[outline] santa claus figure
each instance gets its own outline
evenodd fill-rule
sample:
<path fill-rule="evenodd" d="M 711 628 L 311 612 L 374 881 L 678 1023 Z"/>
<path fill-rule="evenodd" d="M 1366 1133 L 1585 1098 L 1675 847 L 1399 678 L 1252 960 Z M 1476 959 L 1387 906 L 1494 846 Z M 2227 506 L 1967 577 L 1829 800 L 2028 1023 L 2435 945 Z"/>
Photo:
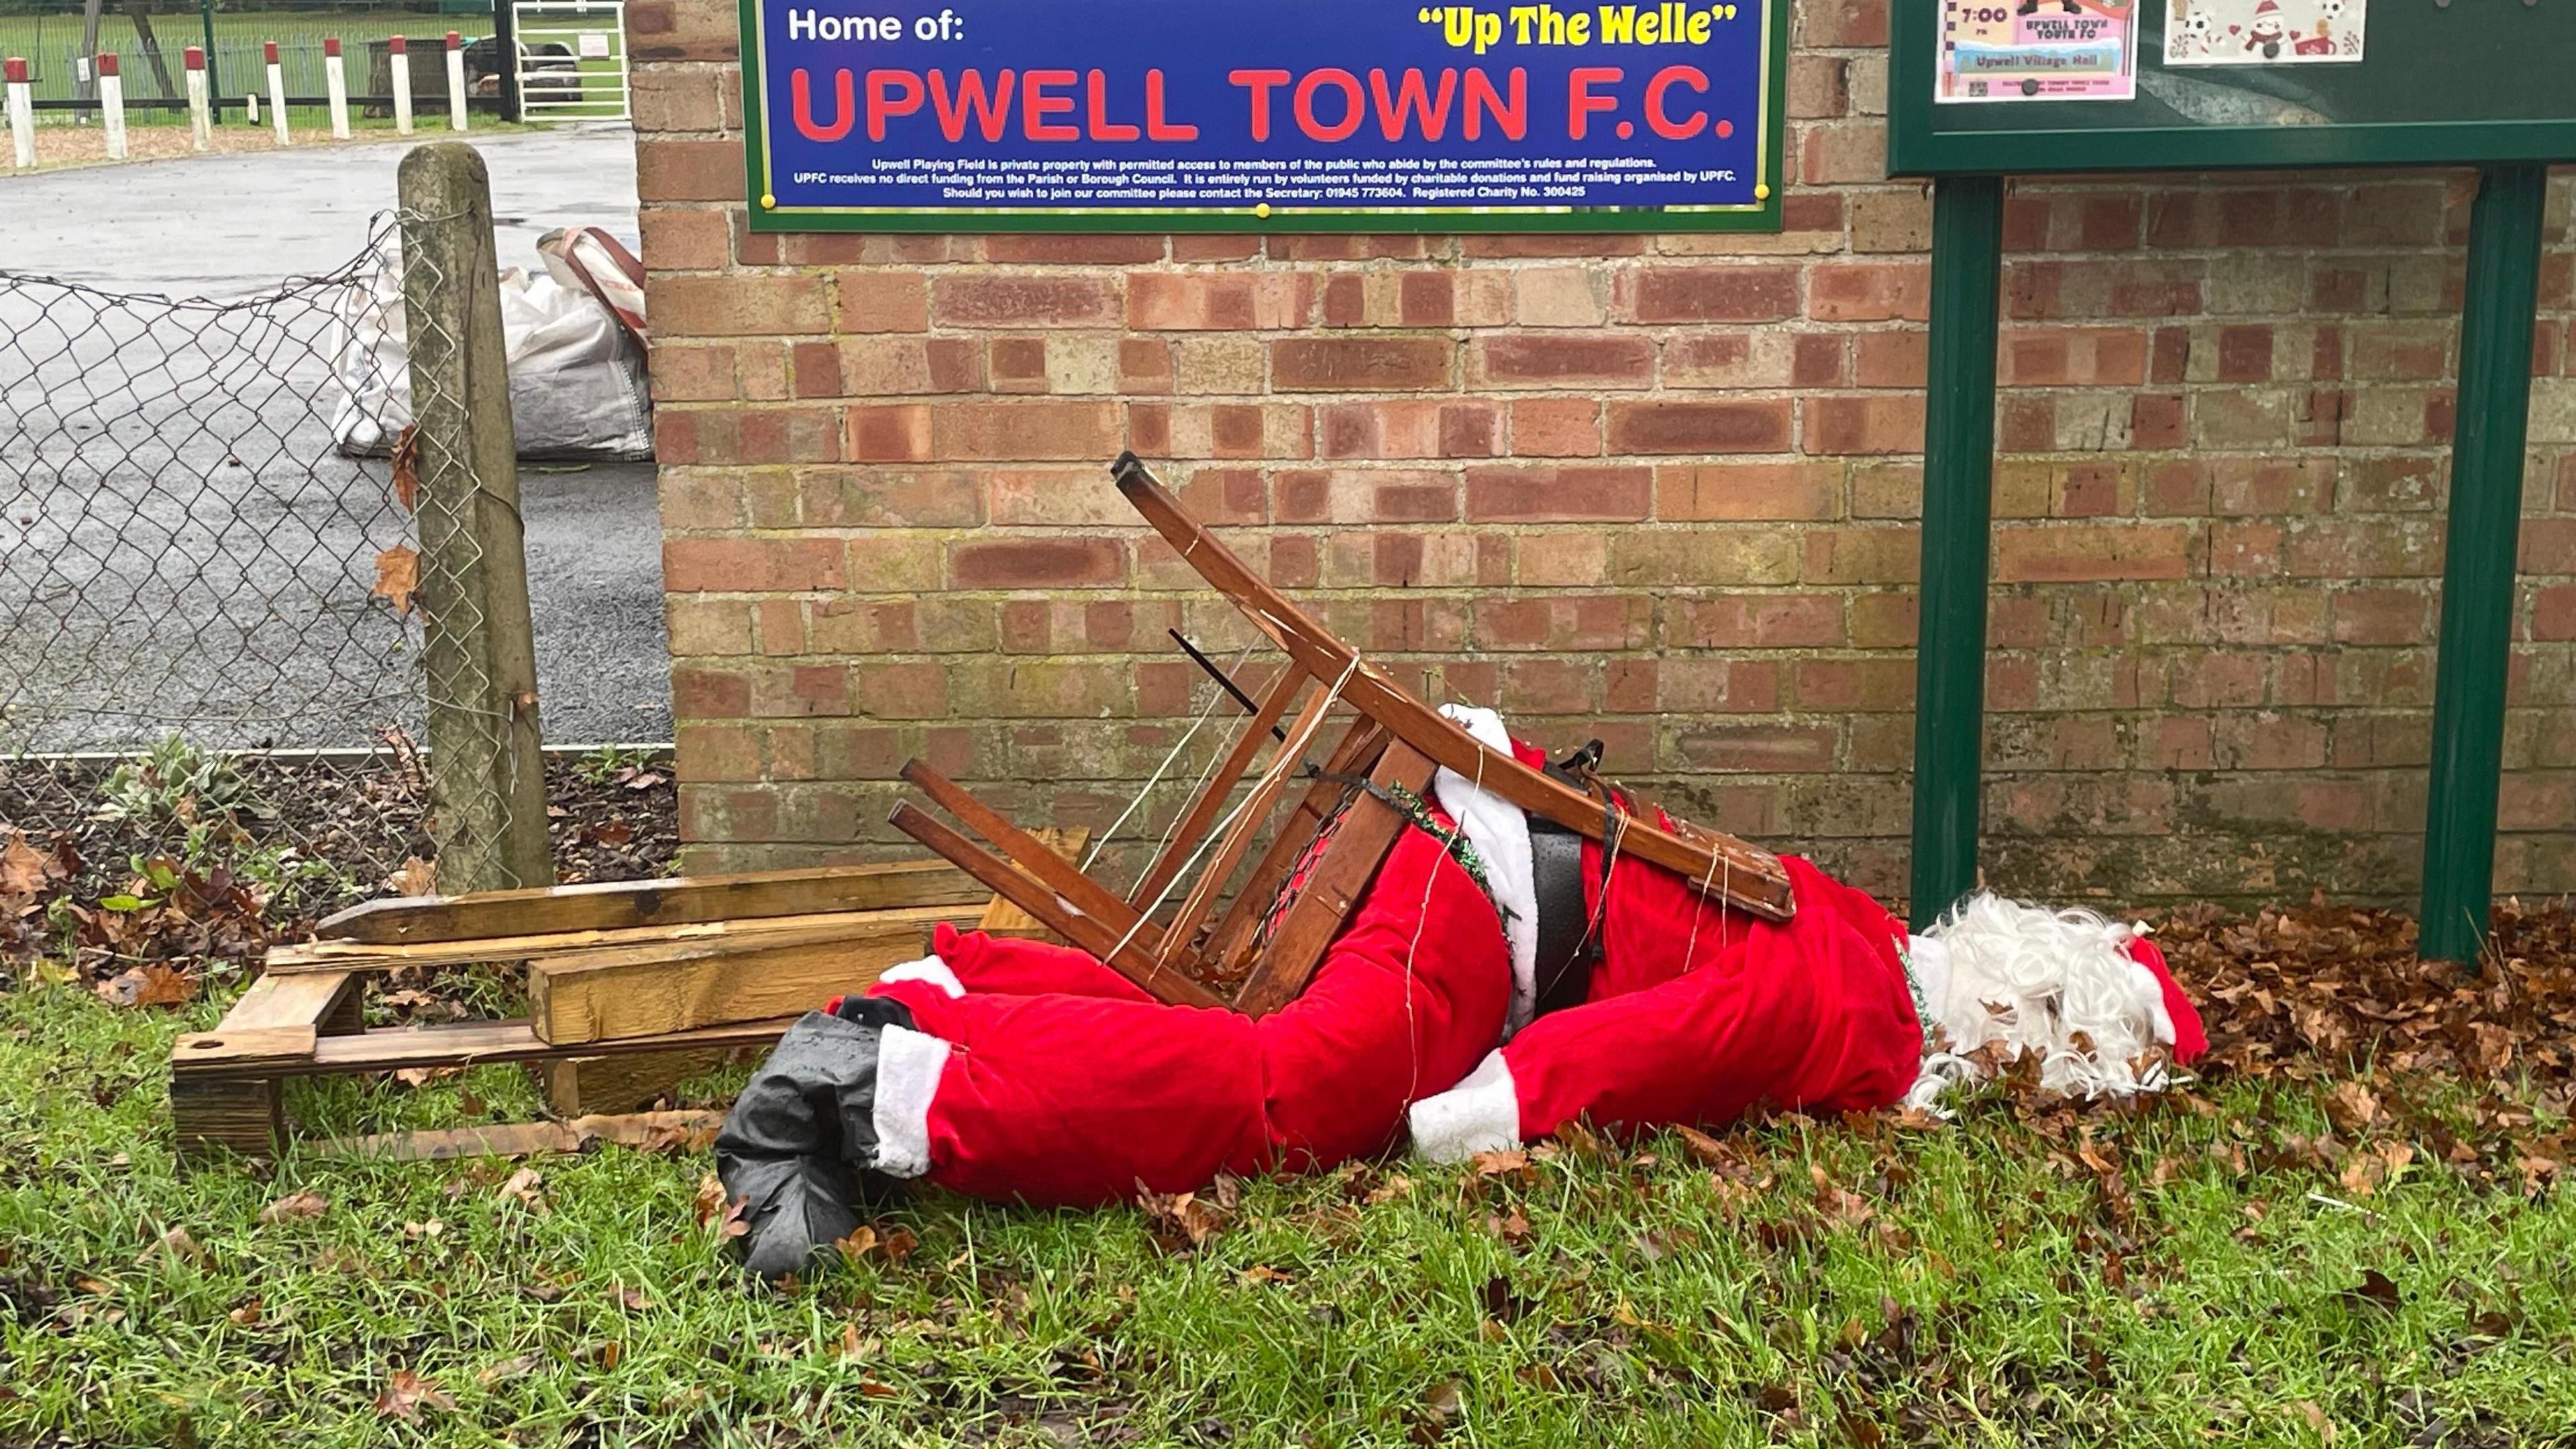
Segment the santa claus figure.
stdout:
<path fill-rule="evenodd" d="M 747 1264 L 768 1277 L 799 1271 L 858 1225 L 854 1200 L 917 1179 L 982 1197 L 1084 1205 L 1201 1187 L 1216 1175 L 1306 1171 L 1392 1147 L 1409 1127 L 1415 1149 L 1441 1161 L 1537 1139 L 1578 1118 L 1610 1132 L 1725 1123 L 1758 1106 L 1825 1112 L 1936 1104 L 1944 1089 L 1978 1076 L 1990 1041 L 2039 1054 L 2043 1084 L 2064 1091 L 2125 1093 L 2162 1086 L 2165 1061 L 2189 1061 L 2203 1046 L 2193 1011 L 2144 937 L 2084 913 L 2050 913 L 1982 896 L 1919 938 L 1862 892 L 1788 857 L 1797 911 L 1778 923 L 1721 907 L 1681 875 L 1552 826 L 1445 770 L 1421 816 L 1392 849 L 1302 996 L 1264 1018 L 1160 1003 L 1090 956 L 1064 947 L 942 930 L 935 953 L 798 1022 L 747 1087 L 717 1141 L 719 1175 L 743 1208 Z M 1485 742 L 1539 763 L 1488 710 L 1455 712 Z"/>

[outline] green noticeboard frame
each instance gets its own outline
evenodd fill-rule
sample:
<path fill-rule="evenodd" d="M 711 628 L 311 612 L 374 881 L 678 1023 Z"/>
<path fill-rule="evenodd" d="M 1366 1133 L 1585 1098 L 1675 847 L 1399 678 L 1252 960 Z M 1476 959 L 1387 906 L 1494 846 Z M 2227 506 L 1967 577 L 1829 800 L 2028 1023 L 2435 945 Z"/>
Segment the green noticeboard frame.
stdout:
<path fill-rule="evenodd" d="M 2122 99 L 1937 100 L 1947 6 L 1966 0 L 1893 0 L 1889 172 L 1935 178 L 1911 904 L 1919 928 L 1976 888 L 2003 195 L 2006 175 L 2275 168 L 2474 164 L 2482 173 L 2471 222 L 2438 656 L 2419 950 L 2425 958 L 2469 963 L 2480 956 L 2489 910 L 2547 164 L 2576 161 L 2576 0 L 2347 0 L 2367 18 L 2364 54 L 2354 61 L 2168 66 L 2164 48 L 2169 0 L 2133 0 L 2136 95 Z M 2044 0 L 2049 9 L 2121 10 L 2120 0 Z M 1974 0 L 1992 13 L 2020 14 L 2024 0 Z"/>

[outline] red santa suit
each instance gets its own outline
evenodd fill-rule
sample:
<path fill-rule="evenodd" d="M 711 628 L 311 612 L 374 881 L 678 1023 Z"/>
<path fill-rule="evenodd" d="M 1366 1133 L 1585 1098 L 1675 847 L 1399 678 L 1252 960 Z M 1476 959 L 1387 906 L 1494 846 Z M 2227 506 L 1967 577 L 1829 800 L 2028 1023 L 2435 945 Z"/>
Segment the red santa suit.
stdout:
<path fill-rule="evenodd" d="M 862 996 L 800 1021 L 745 1090 L 717 1143 L 720 1174 L 745 1207 L 751 1265 L 774 1276 L 855 1227 L 846 1176 L 920 1180 L 985 1197 L 1077 1206 L 1200 1187 L 1217 1175 L 1310 1170 L 1391 1147 L 1409 1122 L 1416 1149 L 1442 1161 L 1543 1136 L 1578 1118 L 1611 1130 L 1725 1123 L 1757 1105 L 1816 1111 L 1865 1110 L 1921 1099 L 1974 1070 L 1963 1052 L 1990 1038 L 2061 1045 L 2078 1019 L 2094 1040 L 2125 1043 L 2124 1028 L 2190 1049 L 2198 1026 L 2150 947 L 2101 926 L 1996 903 L 1996 918 L 2040 933 L 1998 955 L 1992 929 L 1919 940 L 1866 895 L 1789 856 L 1795 915 L 1777 923 L 1722 908 L 1678 874 L 1589 841 L 1580 852 L 1589 979 L 1576 1004 L 1539 1016 L 1537 871 L 1529 817 L 1472 782 L 1444 770 L 1434 783 L 1443 835 L 1405 830 L 1299 999 L 1265 1018 L 1160 1003 L 1090 956 L 1069 948 L 941 930 L 933 957 L 888 972 Z M 2090 987 L 2069 992 L 2061 962 L 2071 942 L 2104 957 Z M 2079 1087 L 2119 1090 L 2089 1055 L 2076 1052 L 2059 1073 Z M 1489 711 L 1455 712 L 1475 734 L 1530 759 Z M 1483 885 L 1451 853 L 1458 835 L 1472 843 Z M 1999 1018 L 1990 998 L 2021 1003 Z"/>

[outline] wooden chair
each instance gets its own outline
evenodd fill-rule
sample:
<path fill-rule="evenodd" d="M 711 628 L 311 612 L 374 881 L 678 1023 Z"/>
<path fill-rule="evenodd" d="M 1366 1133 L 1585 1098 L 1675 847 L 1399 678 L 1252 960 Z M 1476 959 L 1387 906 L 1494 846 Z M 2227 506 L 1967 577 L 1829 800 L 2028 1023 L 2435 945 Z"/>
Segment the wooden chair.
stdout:
<path fill-rule="evenodd" d="M 1487 746 L 1412 694 L 1276 591 L 1184 510 L 1132 454 L 1122 454 L 1111 471 L 1123 495 L 1211 587 L 1227 597 L 1284 655 L 1285 665 L 1133 891 L 1124 898 L 1050 851 L 983 801 L 918 760 L 907 762 L 902 777 L 1001 852 L 995 854 L 906 801 L 895 809 L 890 823 L 1164 1002 L 1264 1014 L 1296 999 L 1407 820 L 1393 799 L 1428 792 L 1434 771 L 1445 765 L 1524 810 L 1681 874 L 1707 894 L 1766 919 L 1786 919 L 1795 907 L 1777 858 L 1730 836 L 1677 822 L 1668 828 L 1640 818 L 1600 780 L 1577 788 Z M 1269 825 L 1337 704 L 1356 713 L 1270 840 L 1228 910 L 1210 925 L 1214 903 Z M 1226 804 L 1274 740 L 1276 745 L 1239 804 Z M 1230 1004 L 1203 982 L 1239 979 L 1244 983 Z M 1164 916 L 1162 906 L 1189 875 L 1179 907 Z"/>

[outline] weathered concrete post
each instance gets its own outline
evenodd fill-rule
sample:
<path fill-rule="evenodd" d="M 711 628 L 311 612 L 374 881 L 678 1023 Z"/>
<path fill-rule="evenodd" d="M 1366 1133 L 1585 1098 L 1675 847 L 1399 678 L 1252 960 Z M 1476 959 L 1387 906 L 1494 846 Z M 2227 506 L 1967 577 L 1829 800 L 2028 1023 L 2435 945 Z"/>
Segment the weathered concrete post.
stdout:
<path fill-rule="evenodd" d="M 417 147 L 399 170 L 404 298 L 418 455 L 419 599 L 425 614 L 432 803 L 441 892 L 551 885 L 532 632 L 488 178 L 480 153 L 460 142 Z"/>

